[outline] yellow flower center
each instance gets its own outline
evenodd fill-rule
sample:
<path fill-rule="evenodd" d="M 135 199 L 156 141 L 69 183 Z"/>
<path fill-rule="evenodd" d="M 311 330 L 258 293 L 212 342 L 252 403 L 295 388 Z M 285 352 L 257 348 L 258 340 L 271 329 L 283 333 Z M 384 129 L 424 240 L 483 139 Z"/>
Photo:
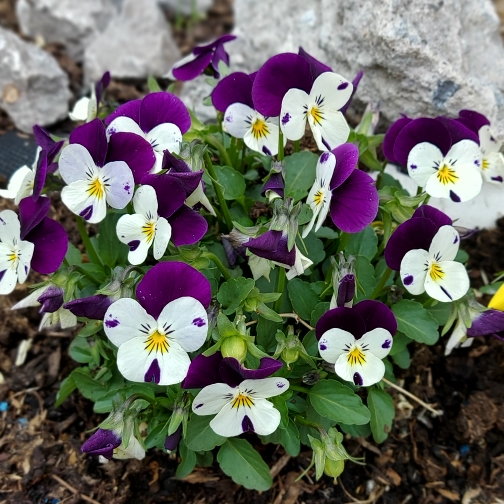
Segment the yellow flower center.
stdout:
<path fill-rule="evenodd" d="M 310 112 L 309 112 L 312 117 L 315 124 L 320 125 L 322 121 L 323 117 L 323 113 L 319 107 L 313 106 L 310 110 Z"/>
<path fill-rule="evenodd" d="M 319 190 L 315 193 L 314 197 L 314 201 L 317 206 L 318 206 L 323 203 L 324 199 L 324 191 L 320 190 Z"/>
<path fill-rule="evenodd" d="M 15 263 L 19 258 L 18 252 L 13 250 L 9 255 L 8 253 L 8 261 Z"/>
<path fill-rule="evenodd" d="M 443 279 L 445 275 L 444 271 L 441 268 L 439 263 L 435 262 L 433 262 L 430 267 L 429 273 L 432 280 L 434 281 L 438 281 Z"/>
<path fill-rule="evenodd" d="M 88 191 L 89 195 L 90 196 L 94 196 L 98 199 L 100 200 L 103 198 L 105 190 L 104 185 L 100 179 L 99 177 L 95 177 L 89 184 L 87 191 Z"/>
<path fill-rule="evenodd" d="M 151 351 L 159 352 L 162 354 L 168 352 L 169 346 L 167 338 L 165 334 L 162 334 L 157 330 L 147 338 L 145 342 L 146 345 L 144 349 L 150 353 Z"/>
<path fill-rule="evenodd" d="M 490 164 L 488 160 L 489 159 L 483 158 L 482 161 L 482 170 L 485 170 L 489 168 Z"/>
<path fill-rule="evenodd" d="M 438 170 L 437 174 L 437 178 L 443 185 L 447 185 L 449 183 L 455 183 L 458 178 L 455 171 L 451 169 L 449 165 L 445 164 Z"/>
<path fill-rule="evenodd" d="M 366 363 L 366 359 L 364 354 L 359 347 L 355 346 L 348 354 L 347 361 L 350 365 L 355 365 L 357 364 L 362 365 Z"/>
<path fill-rule="evenodd" d="M 147 223 L 142 227 L 142 233 L 147 236 L 146 237 L 148 243 L 150 244 L 154 238 L 156 229 L 156 223 L 153 221 L 151 221 Z"/>
<path fill-rule="evenodd" d="M 252 123 L 252 133 L 255 139 L 257 140 L 268 135 L 269 131 L 266 121 L 258 118 Z"/>
<path fill-rule="evenodd" d="M 233 400 L 232 404 L 232 408 L 238 408 L 242 406 L 245 407 L 250 407 L 254 405 L 252 398 L 245 394 L 239 393 L 237 397 Z"/>

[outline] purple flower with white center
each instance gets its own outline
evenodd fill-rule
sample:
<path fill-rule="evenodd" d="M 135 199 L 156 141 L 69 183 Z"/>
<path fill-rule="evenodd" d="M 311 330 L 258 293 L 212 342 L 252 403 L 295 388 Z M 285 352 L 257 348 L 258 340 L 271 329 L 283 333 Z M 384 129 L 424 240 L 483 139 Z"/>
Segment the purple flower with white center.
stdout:
<path fill-rule="evenodd" d="M 153 254 L 155 259 L 159 260 L 164 254 L 168 245 L 171 235 L 171 227 L 166 219 L 158 216 L 158 205 L 156 193 L 153 187 L 145 185 L 137 189 L 133 198 L 133 202 L 135 214 L 131 215 L 124 215 L 118 220 L 116 230 L 119 240 L 123 243 L 127 244 L 130 249 L 128 259 L 131 264 L 137 265 L 141 264 L 146 260 L 149 248 L 153 245 Z"/>
<path fill-rule="evenodd" d="M 161 171 L 165 149 L 177 155 L 180 151 L 180 144 L 183 134 L 189 130 L 191 123 L 189 112 L 181 100 L 173 94 L 166 92 L 156 92 L 148 95 L 145 98 L 131 101 L 121 106 L 104 120 L 108 124 L 107 136 L 113 138 L 116 134 L 126 132 L 134 134 L 147 141 L 151 147 L 151 152 L 154 157 L 151 166 L 147 167 L 147 172 L 155 173 Z"/>
<path fill-rule="evenodd" d="M 389 161 L 405 165 L 411 178 L 430 195 L 434 197 L 447 198 L 455 202 L 464 202 L 473 198 L 481 191 L 482 179 L 480 171 L 482 164 L 482 158 L 477 135 L 458 121 L 442 117 L 434 119 L 422 118 L 413 120 L 402 118 L 392 125 L 385 137 L 382 150 Z"/>
<path fill-rule="evenodd" d="M 250 149 L 265 155 L 273 156 L 278 154 L 278 144 L 279 132 L 278 117 L 266 117 L 254 109 L 252 97 L 252 89 L 255 73 L 250 75 L 240 72 L 236 72 L 226 77 L 219 82 L 212 93 L 212 101 L 216 109 L 224 114 L 223 126 L 230 135 L 236 138 L 243 138 L 244 142 Z M 285 147 L 287 139 L 283 139 Z"/>
<path fill-rule="evenodd" d="M 108 309 L 114 301 L 111 297 L 103 294 L 98 294 L 73 300 L 64 304 L 64 308 L 71 312 L 76 317 L 84 317 L 90 319 L 103 320 Z"/>
<path fill-rule="evenodd" d="M 378 301 L 366 300 L 358 303 L 352 308 L 341 307 L 330 310 L 321 317 L 316 326 L 316 335 L 319 342 L 319 351 L 322 358 L 327 362 L 334 364 L 336 374 L 340 377 L 359 386 L 369 386 L 379 382 L 385 374 L 385 368 L 382 359 L 388 355 L 392 347 L 393 337 L 397 330 L 397 322 L 393 313 L 386 305 Z"/>
<path fill-rule="evenodd" d="M 99 119 L 90 122 L 75 129 L 70 136 L 70 144 L 62 151 L 59 161 L 59 168 L 62 178 L 68 185 L 63 188 L 61 194 L 62 200 L 71 211 L 91 223 L 101 222 L 106 216 L 107 203 L 113 208 L 122 209 L 132 200 L 134 188 L 134 179 L 132 171 L 124 160 L 118 160 L 112 159 L 120 154 L 115 147 L 122 147 L 122 141 L 127 140 L 130 149 L 134 152 L 138 144 L 135 135 L 117 138 L 117 142 L 111 140 L 110 144 L 112 148 L 108 150 L 105 128 Z M 107 163 L 107 154 L 112 157 Z"/>
<path fill-rule="evenodd" d="M 209 281 L 198 271 L 185 263 L 175 262 L 167 262 L 158 264 L 149 270 L 137 286 L 136 293 L 138 301 L 127 298 L 120 299 L 110 306 L 104 318 L 104 330 L 111 342 L 118 347 L 117 359 L 118 369 L 126 379 L 136 382 L 153 382 L 160 385 L 169 385 L 181 382 L 186 377 L 190 363 L 188 353 L 198 350 L 205 342 L 208 328 L 207 309 L 211 300 L 211 287 Z"/>
<path fill-rule="evenodd" d="M 101 455 L 107 459 L 111 459 L 113 455 L 114 449 L 118 448 L 121 444 L 122 440 L 120 433 L 114 430 L 111 430 L 99 428 L 91 437 L 84 442 L 80 450 L 90 455 Z"/>
<path fill-rule="evenodd" d="M 478 135 L 482 158 L 480 169 L 485 181 L 495 184 L 502 184 L 504 181 L 504 158 L 500 151 L 502 147 L 502 142 L 498 141 L 491 130 L 490 121 L 483 115 L 475 111 L 467 110 L 461 110 L 459 113 L 458 121 Z"/>
<path fill-rule="evenodd" d="M 333 223 L 343 231 L 350 233 L 357 233 L 369 225 L 375 218 L 378 210 L 379 198 L 375 183 L 369 175 L 357 169 L 359 153 L 358 149 L 355 145 L 347 143 L 329 152 L 325 152 L 320 156 L 316 170 L 316 178 L 307 199 L 307 203 L 313 211 L 313 216 L 310 222 L 304 229 L 303 238 L 307 236 L 313 227 L 317 218 L 316 231 L 321 227 L 329 212 Z"/>
<path fill-rule="evenodd" d="M 191 53 L 175 64 L 165 77 L 173 80 L 188 81 L 193 79 L 204 72 L 211 64 L 211 69 L 215 78 L 220 79 L 219 66 L 220 60 L 229 67 L 229 56 L 224 48 L 224 44 L 236 39 L 236 36 L 227 34 L 222 36 L 211 42 L 205 45 L 197 46 L 193 49 Z"/>

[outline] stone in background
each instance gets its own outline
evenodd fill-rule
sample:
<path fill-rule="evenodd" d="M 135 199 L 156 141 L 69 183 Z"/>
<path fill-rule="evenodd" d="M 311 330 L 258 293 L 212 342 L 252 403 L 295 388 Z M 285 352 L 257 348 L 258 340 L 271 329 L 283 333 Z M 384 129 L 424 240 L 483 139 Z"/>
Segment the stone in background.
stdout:
<path fill-rule="evenodd" d="M 68 77 L 52 56 L 45 51 L 34 45 L 24 41 L 18 36 L 10 31 L 0 28 L 0 103 L 0 107 L 7 112 L 18 128 L 22 131 L 31 133 L 33 124 L 49 125 L 66 117 L 68 113 L 68 103 L 71 97 Z"/>
<path fill-rule="evenodd" d="M 173 11 L 187 16 L 193 14 L 194 11 L 198 13 L 202 13 L 207 11 L 213 4 L 213 0 L 158 0 L 158 2 Z"/>

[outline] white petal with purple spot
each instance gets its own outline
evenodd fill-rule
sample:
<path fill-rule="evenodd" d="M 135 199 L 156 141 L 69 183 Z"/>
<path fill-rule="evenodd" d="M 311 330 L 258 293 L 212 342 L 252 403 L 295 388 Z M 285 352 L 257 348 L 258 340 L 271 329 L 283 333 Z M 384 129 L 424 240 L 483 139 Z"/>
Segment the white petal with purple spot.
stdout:
<path fill-rule="evenodd" d="M 243 138 L 247 132 L 251 127 L 252 117 L 256 114 L 255 110 L 247 105 L 240 103 L 235 103 L 228 106 L 224 115 L 223 126 L 228 133 L 235 138 Z"/>
<path fill-rule="evenodd" d="M 458 262 L 452 261 L 444 261 L 439 263 L 438 269 L 434 272 L 431 268 L 431 273 L 427 275 L 425 283 L 425 289 L 428 295 L 434 299 L 444 302 L 449 302 L 457 300 L 463 297 L 468 291 L 470 284 L 469 277 L 464 265 Z"/>
<path fill-rule="evenodd" d="M 426 251 L 422 249 L 414 249 L 407 252 L 401 261 L 400 272 L 400 276 L 404 286 L 411 294 L 418 295 L 425 291 L 425 282 L 428 272 L 429 262 L 431 258 L 430 254 Z"/>
<path fill-rule="evenodd" d="M 440 166 L 444 158 L 444 157 L 440 149 L 436 146 L 428 142 L 422 142 L 413 147 L 408 156 L 407 165 L 408 173 L 413 180 L 421 187 L 425 187 L 430 177 L 437 172 L 438 166 Z"/>
<path fill-rule="evenodd" d="M 107 138 L 116 133 L 124 132 L 136 134 L 146 139 L 145 133 L 141 129 L 139 125 L 132 119 L 128 117 L 122 116 L 113 120 L 107 128 L 106 132 L 107 134 Z"/>
<path fill-rule="evenodd" d="M 455 228 L 446 224 L 440 228 L 432 240 L 429 250 L 429 255 L 437 261 L 450 261 L 454 260 L 459 249 L 460 239 L 459 234 Z"/>
<path fill-rule="evenodd" d="M 359 386 L 369 386 L 379 382 L 383 377 L 385 373 L 385 367 L 381 359 L 377 357 L 370 352 L 364 354 L 364 359 L 359 362 L 353 364 L 349 363 L 349 356 L 345 355 L 341 355 L 338 359 L 335 365 L 335 373 L 342 378 Z"/>
<path fill-rule="evenodd" d="M 389 353 L 392 347 L 393 339 L 389 331 L 382 328 L 377 328 L 364 334 L 358 341 L 366 356 L 369 351 L 375 356 L 380 359 L 385 358 Z"/>
<path fill-rule="evenodd" d="M 295 88 L 290 88 L 283 98 L 281 107 L 280 120 L 280 127 L 285 137 L 290 140 L 296 141 L 300 139 L 304 136 L 305 132 L 309 99 L 309 95 L 305 91 Z"/>
<path fill-rule="evenodd" d="M 355 341 L 355 337 L 350 332 L 337 328 L 332 328 L 324 333 L 320 339 L 318 346 L 321 357 L 327 362 L 334 364 L 341 355 L 346 353 L 348 348 L 354 345 Z"/>
<path fill-rule="evenodd" d="M 95 175 L 97 168 L 91 155 L 85 147 L 79 144 L 71 144 L 66 146 L 61 153 L 58 164 L 60 174 L 66 184 L 70 184 L 78 181 L 83 180 Z"/>
<path fill-rule="evenodd" d="M 216 414 L 235 396 L 236 389 L 224 383 L 216 383 L 205 387 L 197 394 L 192 404 L 192 408 L 193 412 L 199 415 L 211 415 Z"/>
<path fill-rule="evenodd" d="M 107 203 L 113 208 L 118 209 L 123 209 L 132 200 L 135 185 L 133 175 L 128 165 L 123 161 L 115 161 L 106 164 L 103 168 L 99 170 L 99 175 L 102 182 Z"/>
<path fill-rule="evenodd" d="M 246 392 L 254 398 L 267 398 L 279 395 L 286 391 L 289 387 L 289 382 L 284 378 L 279 377 L 277 378 L 251 379 L 242 381 L 239 386 L 239 390 L 242 392 Z"/>

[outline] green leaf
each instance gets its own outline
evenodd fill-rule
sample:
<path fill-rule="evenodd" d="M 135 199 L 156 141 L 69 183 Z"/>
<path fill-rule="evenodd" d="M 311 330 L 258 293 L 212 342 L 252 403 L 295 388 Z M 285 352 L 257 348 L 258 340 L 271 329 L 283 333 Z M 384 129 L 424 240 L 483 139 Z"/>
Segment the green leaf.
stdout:
<path fill-rule="evenodd" d="M 253 448 L 249 442 L 243 439 L 229 438 L 221 447 L 218 452 L 217 459 L 224 473 L 232 478 L 235 483 L 242 485 L 246 488 L 259 491 L 266 491 L 272 486 L 272 479 L 269 472 L 269 468 L 257 451 Z"/>
<path fill-rule="evenodd" d="M 312 290 L 310 284 L 298 278 L 295 278 L 287 283 L 287 287 L 288 293 L 294 310 L 303 320 L 310 320 L 312 312 L 315 308 L 319 301 L 317 294 Z"/>
<path fill-rule="evenodd" d="M 369 423 L 362 425 L 355 425 L 339 424 L 341 429 L 344 433 L 349 434 L 353 437 L 368 437 L 371 433 L 371 429 Z"/>
<path fill-rule="evenodd" d="M 80 265 L 82 262 L 82 255 L 79 249 L 72 244 L 73 243 L 68 243 L 68 249 L 65 258 L 69 265 Z"/>
<path fill-rule="evenodd" d="M 319 302 L 315 307 L 311 314 L 310 321 L 310 326 L 315 327 L 317 323 L 321 316 L 325 314 L 329 309 L 330 303 L 328 302 Z"/>
<path fill-rule="evenodd" d="M 372 227 L 368 226 L 362 231 L 358 233 L 350 235 L 345 249 L 345 253 L 364 257 L 371 261 L 377 252 L 377 247 L 378 239 Z"/>
<path fill-rule="evenodd" d="M 75 381 L 71 374 L 61 382 L 60 388 L 57 394 L 55 403 L 53 407 L 59 407 L 64 401 L 77 387 Z"/>
<path fill-rule="evenodd" d="M 89 343 L 85 338 L 76 337 L 72 341 L 69 348 L 69 352 L 71 357 L 77 362 L 87 364 L 94 362 L 94 360 Z"/>
<path fill-rule="evenodd" d="M 101 397 L 107 393 L 105 387 L 91 377 L 87 368 L 77 368 L 72 372 L 70 376 L 74 379 L 76 386 L 84 397 L 93 401 L 94 402 L 98 401 Z M 80 341 L 86 341 L 85 339 Z"/>
<path fill-rule="evenodd" d="M 189 475 L 193 471 L 196 464 L 196 453 L 188 448 L 182 439 L 179 444 L 179 453 L 182 459 L 181 463 L 178 466 L 176 472 L 176 478 L 183 478 Z"/>
<path fill-rule="evenodd" d="M 153 428 L 149 430 L 144 442 L 146 449 L 149 449 L 159 445 L 163 445 L 167 435 L 168 424 L 166 421 L 160 423 Z"/>
<path fill-rule="evenodd" d="M 296 240 L 297 245 L 302 254 L 308 257 L 312 261 L 315 266 L 324 260 L 326 255 L 323 242 L 318 238 L 311 232 L 306 238 L 302 239 L 298 236 Z"/>
<path fill-rule="evenodd" d="M 230 314 L 240 307 L 254 287 L 254 280 L 249 278 L 240 277 L 238 278 L 233 278 L 227 281 L 222 284 L 217 295 L 217 299 L 226 309 L 225 313 Z"/>
<path fill-rule="evenodd" d="M 402 333 L 398 332 L 394 335 L 393 340 L 393 344 L 391 349 L 389 355 L 393 355 L 403 351 L 412 340 Z"/>
<path fill-rule="evenodd" d="M 128 250 L 128 246 L 120 242 L 117 236 L 116 229 L 117 223 L 121 215 L 116 213 L 108 213 L 105 219 L 100 223 L 99 227 L 98 244 L 99 254 L 103 262 L 112 269 L 113 269 L 118 261 L 119 256 L 127 256 Z"/>
<path fill-rule="evenodd" d="M 246 183 L 243 175 L 230 166 L 214 166 L 218 182 L 222 186 L 225 200 L 233 200 L 238 198 L 245 193 Z"/>
<path fill-rule="evenodd" d="M 283 429 L 287 428 L 289 421 L 288 412 L 288 408 L 286 402 L 285 397 L 281 396 L 275 396 L 270 399 L 276 409 L 280 412 L 281 416 L 281 420 L 279 428 Z"/>
<path fill-rule="evenodd" d="M 338 232 L 328 227 L 326 227 L 322 226 L 319 230 L 315 232 L 315 236 L 318 238 L 325 238 L 333 240 L 338 238 Z"/>
<path fill-rule="evenodd" d="M 148 78 L 148 82 L 147 82 L 149 90 L 151 93 L 154 92 L 162 91 L 162 90 L 157 81 L 153 76 L 149 76 Z"/>
<path fill-rule="evenodd" d="M 335 380 L 321 380 L 314 385 L 309 394 L 310 400 L 315 410 L 321 415 L 339 423 L 352 424 L 365 424 L 369 422 L 370 418 L 370 413 L 368 409 L 362 402 L 361 398 L 348 387 Z"/>
<path fill-rule="evenodd" d="M 258 319 L 258 323 L 256 327 L 257 340 L 257 344 L 263 347 L 265 351 L 269 353 L 275 351 L 277 344 L 275 337 L 277 330 L 281 330 L 282 324 L 280 323 L 274 322 L 259 316 Z"/>
<path fill-rule="evenodd" d="M 451 303 L 438 302 L 436 305 L 427 308 L 428 312 L 436 319 L 439 326 L 443 326 L 449 319 L 453 308 Z"/>
<path fill-rule="evenodd" d="M 211 428 L 209 424 L 213 417 L 214 416 L 201 416 L 193 414 L 187 426 L 186 441 L 187 447 L 192 450 L 197 452 L 200 451 L 208 451 L 223 444 L 227 439 L 215 433 Z"/>
<path fill-rule="evenodd" d="M 391 396 L 383 390 L 376 388 L 369 390 L 367 401 L 368 407 L 371 414 L 370 426 L 375 442 L 380 443 L 386 440 L 391 429 L 395 413 L 394 402 Z"/>
<path fill-rule="evenodd" d="M 286 157 L 285 162 L 285 171 L 286 175 L 285 186 L 285 196 L 292 196 L 296 201 L 305 198 L 308 194 L 309 190 L 314 183 L 318 158 L 317 154 L 307 151 L 303 151 Z"/>
<path fill-rule="evenodd" d="M 409 368 L 411 363 L 411 359 L 410 354 L 408 348 L 404 348 L 403 350 L 399 351 L 391 356 L 391 357 L 395 364 L 401 368 L 402 369 L 407 369 Z"/>
<path fill-rule="evenodd" d="M 375 277 L 375 271 L 369 259 L 363 256 L 357 256 L 355 263 L 356 281 L 355 302 L 357 302 L 369 298 L 377 284 L 377 281 Z"/>
<path fill-rule="evenodd" d="M 398 326 L 398 330 L 403 333 L 408 337 L 420 343 L 425 343 L 429 345 L 435 344 L 439 340 L 438 323 L 432 314 L 427 311 L 420 303 L 410 300 L 403 299 L 392 306 L 392 310 L 397 320 Z"/>
<path fill-rule="evenodd" d="M 103 328 L 103 321 L 99 320 L 90 320 L 76 336 L 81 337 L 85 338 L 95 334 Z"/>
<path fill-rule="evenodd" d="M 298 225 L 301 226 L 308 223 L 311 219 L 313 215 L 313 211 L 312 210 L 307 204 L 303 204 L 300 212 L 298 218 Z"/>
<path fill-rule="evenodd" d="M 277 428 L 275 432 L 267 436 L 260 436 L 264 444 L 265 443 L 280 444 L 284 447 L 288 454 L 296 458 L 300 452 L 300 444 L 299 431 L 295 423 L 290 418 L 286 429 Z"/>

